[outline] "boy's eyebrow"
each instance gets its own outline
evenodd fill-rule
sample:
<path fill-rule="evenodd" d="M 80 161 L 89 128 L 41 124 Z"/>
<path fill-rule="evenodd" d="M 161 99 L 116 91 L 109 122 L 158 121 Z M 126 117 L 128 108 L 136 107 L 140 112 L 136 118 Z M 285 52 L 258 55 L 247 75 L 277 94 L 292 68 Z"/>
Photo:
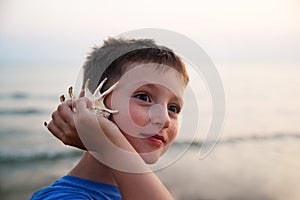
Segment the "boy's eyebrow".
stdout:
<path fill-rule="evenodd" d="M 179 96 L 175 94 L 174 93 L 173 91 L 169 90 L 174 96 L 175 97 L 171 99 L 175 99 L 180 105 L 181 106 L 183 105 L 183 101 L 182 97 Z M 158 89 L 157 85 L 154 83 L 149 83 L 145 84 L 139 88 L 147 87 L 151 89 L 151 90 L 156 89 Z M 168 89 L 170 88 L 164 87 Z"/>

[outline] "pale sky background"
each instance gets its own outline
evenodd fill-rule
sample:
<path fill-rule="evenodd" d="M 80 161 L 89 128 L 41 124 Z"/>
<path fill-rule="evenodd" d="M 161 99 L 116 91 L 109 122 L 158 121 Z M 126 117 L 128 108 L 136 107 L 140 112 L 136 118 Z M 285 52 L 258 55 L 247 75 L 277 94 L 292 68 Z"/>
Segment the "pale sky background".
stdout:
<path fill-rule="evenodd" d="M 131 0 L 125 1 L 77 0 L 0 0 L 0 66 L 7 64 L 50 63 L 82 63 L 87 53 L 93 44 L 101 44 L 104 38 L 128 31 L 141 28 L 163 28 L 178 32 L 187 36 L 204 48 L 216 64 L 237 62 L 250 63 L 300 63 L 300 0 L 217 0 L 193 1 L 189 0 L 181 1 L 171 1 L 153 0 L 149 1 Z"/>

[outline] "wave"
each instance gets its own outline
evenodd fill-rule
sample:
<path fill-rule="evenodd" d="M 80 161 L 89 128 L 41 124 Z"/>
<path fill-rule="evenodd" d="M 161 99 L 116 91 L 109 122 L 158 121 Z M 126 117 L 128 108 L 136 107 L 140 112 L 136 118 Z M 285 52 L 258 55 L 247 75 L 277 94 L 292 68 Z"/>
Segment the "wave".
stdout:
<path fill-rule="evenodd" d="M 24 99 L 29 98 L 30 95 L 26 93 L 22 92 L 12 92 L 14 93 L 10 93 L 5 95 L 1 94 L 3 95 L 0 95 L 1 99 L 3 98 L 16 99 Z"/>
<path fill-rule="evenodd" d="M 0 109 L 0 116 L 3 115 L 26 115 L 30 114 L 28 115 L 39 114 L 45 114 L 49 113 L 49 111 L 41 109 L 33 108 L 22 108 L 20 109 Z"/>
<path fill-rule="evenodd" d="M 71 150 L 71 151 L 51 152 L 50 152 L 28 153 L 15 155 L 16 154 L 6 154 L 0 153 L 0 163 L 5 164 L 21 163 L 30 162 L 52 161 L 54 161 L 68 158 L 78 158 L 82 155 L 82 151 L 78 150 Z"/>
<path fill-rule="evenodd" d="M 0 100 L 23 100 L 30 99 L 47 100 L 59 100 L 59 95 L 41 95 L 33 94 L 25 92 L 21 92 L 15 91 L 17 92 L 4 93 L 0 94 Z"/>
<path fill-rule="evenodd" d="M 272 135 L 251 135 L 247 137 L 233 137 L 222 139 L 220 139 L 217 143 L 217 145 L 223 145 L 236 143 L 251 142 L 265 142 L 275 140 L 280 140 L 291 139 L 300 140 L 300 134 L 294 133 L 284 134 L 286 133 L 276 133 Z M 200 147 L 204 145 L 208 145 L 215 142 L 211 141 L 194 140 L 192 141 L 175 141 L 173 145 L 175 145 L 179 147 L 184 147 L 188 146 L 193 147 Z"/>
<path fill-rule="evenodd" d="M 296 134 L 288 133 L 290 134 L 278 133 L 274 133 L 276 134 L 268 135 L 254 135 L 246 137 L 235 137 L 224 139 L 219 142 L 220 144 L 237 143 L 253 141 L 257 142 L 261 142 L 273 140 L 293 139 L 300 139 L 300 134 Z"/>
<path fill-rule="evenodd" d="M 48 152 L 33 152 L 16 154 L 12 154 L 0 152 L 0 163 L 5 164 L 23 163 L 32 162 L 54 161 L 73 158 L 79 158 L 82 154 L 82 150 L 73 149 L 68 151 Z M 220 140 L 217 145 L 225 145 L 235 143 L 252 142 L 261 143 L 269 141 L 282 141 L 290 139 L 300 141 L 300 134 L 279 134 L 281 133 L 273 135 L 267 136 L 257 136 L 257 135 L 246 137 L 239 137 L 224 139 Z M 191 142 L 187 141 L 175 141 L 172 146 L 176 148 L 197 148 L 197 149 L 201 147 L 210 144 L 203 141 L 195 141 Z"/>

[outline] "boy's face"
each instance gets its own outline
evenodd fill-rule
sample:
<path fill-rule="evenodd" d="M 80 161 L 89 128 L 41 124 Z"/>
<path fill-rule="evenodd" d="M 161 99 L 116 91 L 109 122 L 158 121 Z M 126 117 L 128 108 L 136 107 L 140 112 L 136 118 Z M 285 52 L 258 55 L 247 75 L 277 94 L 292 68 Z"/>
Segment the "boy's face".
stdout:
<path fill-rule="evenodd" d="M 178 127 L 179 114 L 183 105 L 183 94 L 185 86 L 181 75 L 175 70 L 169 67 L 168 70 L 155 69 L 149 66 L 140 66 L 128 66 L 125 73 L 121 78 L 118 85 L 115 89 L 112 94 L 107 97 L 106 101 L 107 107 L 119 110 L 118 114 L 113 114 L 112 119 L 118 126 L 124 135 L 134 148 L 139 153 L 146 163 L 151 164 L 156 162 L 162 154 L 166 151 L 177 135 Z"/>

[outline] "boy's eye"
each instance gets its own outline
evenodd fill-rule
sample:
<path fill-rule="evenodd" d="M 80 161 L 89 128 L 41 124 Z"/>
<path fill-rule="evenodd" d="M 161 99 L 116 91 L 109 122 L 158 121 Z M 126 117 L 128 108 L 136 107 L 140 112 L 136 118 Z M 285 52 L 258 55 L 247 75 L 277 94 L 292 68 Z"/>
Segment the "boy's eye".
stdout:
<path fill-rule="evenodd" d="M 180 108 L 176 105 L 171 104 L 173 105 L 168 105 L 168 110 L 175 113 L 179 114 L 180 112 Z"/>
<path fill-rule="evenodd" d="M 134 95 L 134 98 L 140 99 L 140 100 L 148 102 L 151 102 L 151 99 L 149 95 L 145 93 L 142 93 Z"/>

